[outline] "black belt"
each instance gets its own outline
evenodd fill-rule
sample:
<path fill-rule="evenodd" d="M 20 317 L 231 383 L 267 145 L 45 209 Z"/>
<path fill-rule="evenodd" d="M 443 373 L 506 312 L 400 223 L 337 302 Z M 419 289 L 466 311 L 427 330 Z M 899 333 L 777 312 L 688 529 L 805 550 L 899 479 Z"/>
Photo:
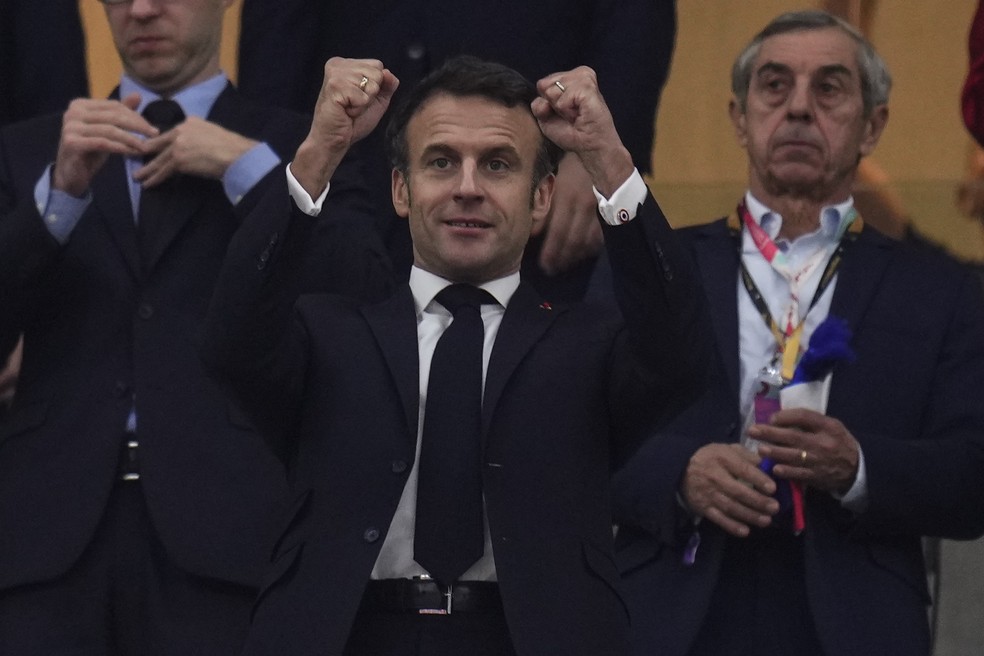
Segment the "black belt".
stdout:
<path fill-rule="evenodd" d="M 502 603 L 498 584 L 494 582 L 484 582 L 464 581 L 445 587 L 430 579 L 386 579 L 369 581 L 362 600 L 362 610 L 377 612 L 399 612 L 444 615 L 454 612 L 493 612 L 502 613 Z"/>

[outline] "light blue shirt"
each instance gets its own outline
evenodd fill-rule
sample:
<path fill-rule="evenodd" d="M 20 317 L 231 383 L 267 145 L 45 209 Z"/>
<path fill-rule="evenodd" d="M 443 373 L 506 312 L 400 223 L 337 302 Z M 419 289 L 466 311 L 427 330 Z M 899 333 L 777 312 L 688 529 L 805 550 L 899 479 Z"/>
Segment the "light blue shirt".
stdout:
<path fill-rule="evenodd" d="M 92 201 L 91 191 L 87 191 L 84 197 L 78 198 L 64 192 L 51 188 L 51 171 L 53 165 L 49 165 L 35 186 L 35 202 L 48 230 L 59 243 L 65 244 L 81 217 Z M 259 143 L 231 164 L 222 177 L 224 192 L 233 205 L 237 204 L 262 178 L 280 163 L 280 159 L 266 143 Z M 187 117 L 206 118 L 220 94 L 224 91 L 229 79 L 221 73 L 209 79 L 180 91 L 172 97 L 181 107 Z M 120 82 L 120 98 L 136 92 L 142 96 L 137 111 L 141 113 L 147 104 L 161 97 L 125 75 Z M 126 157 L 125 162 L 129 190 L 135 221 L 139 204 L 141 185 L 132 176 L 142 165 L 140 158 Z"/>

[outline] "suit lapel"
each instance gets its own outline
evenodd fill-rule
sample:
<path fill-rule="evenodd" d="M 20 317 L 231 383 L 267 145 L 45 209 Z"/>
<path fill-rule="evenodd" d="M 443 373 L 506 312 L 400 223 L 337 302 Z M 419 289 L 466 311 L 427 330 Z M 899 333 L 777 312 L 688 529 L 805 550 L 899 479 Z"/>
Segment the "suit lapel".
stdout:
<path fill-rule="evenodd" d="M 497 405 L 508 381 L 522 360 L 558 316 L 567 310 L 561 308 L 553 309 L 548 305 L 542 303 L 538 294 L 526 282 L 521 284 L 511 299 L 501 322 L 490 358 L 485 385 L 482 416 L 482 429 L 483 439 L 487 433 Z"/>
<path fill-rule="evenodd" d="M 93 208 L 98 212 L 122 254 L 127 266 L 136 281 L 141 278 L 141 267 L 136 235 L 136 228 L 123 159 L 118 156 L 112 156 L 93 178 L 91 186 L 93 191 Z"/>
<path fill-rule="evenodd" d="M 732 391 L 737 395 L 739 390 L 739 338 L 737 300 L 739 261 L 736 240 L 727 230 L 723 220 L 700 229 L 693 239 L 696 258 L 706 296 L 710 305 L 716 340 Z"/>
<path fill-rule="evenodd" d="M 861 234 L 855 242 L 847 246 L 838 272 L 836 285 L 831 303 L 830 314 L 846 319 L 853 332 L 857 331 L 871 302 L 878 289 L 891 257 L 892 247 L 887 238 L 866 229 Z"/>
<path fill-rule="evenodd" d="M 362 312 L 381 350 L 397 388 L 402 402 L 407 423 L 408 435 L 416 441 L 418 424 L 418 410 L 420 399 L 418 345 L 415 308 L 412 295 L 408 286 L 404 286 L 400 291 L 381 303 L 364 307 Z"/>
<path fill-rule="evenodd" d="M 847 246 L 838 273 L 829 315 L 839 317 L 847 321 L 853 335 L 857 335 L 863 324 L 869 307 L 881 284 L 892 256 L 893 244 L 889 239 L 866 227 L 854 243 Z M 837 365 L 834 370 L 827 409 L 829 414 L 836 417 L 838 408 L 850 402 L 851 391 L 838 386 Z"/>

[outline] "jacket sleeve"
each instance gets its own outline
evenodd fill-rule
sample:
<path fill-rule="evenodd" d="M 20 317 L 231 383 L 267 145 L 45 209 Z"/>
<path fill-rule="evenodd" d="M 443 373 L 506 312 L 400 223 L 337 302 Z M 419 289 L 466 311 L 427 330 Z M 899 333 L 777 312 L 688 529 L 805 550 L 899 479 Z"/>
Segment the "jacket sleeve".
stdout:
<path fill-rule="evenodd" d="M 354 302 L 378 300 L 391 290 L 391 275 L 385 253 L 370 225 L 371 219 L 347 209 L 330 197 L 320 217 L 309 217 L 298 210 L 287 193 L 285 176 L 281 170 L 278 178 L 254 204 L 230 244 L 206 318 L 201 353 L 207 371 L 226 388 L 247 415 L 256 423 L 277 454 L 284 458 L 290 451 L 289 441 L 302 394 L 306 361 L 306 335 L 299 321 L 294 321 L 292 309 L 300 294 L 337 294 Z"/>

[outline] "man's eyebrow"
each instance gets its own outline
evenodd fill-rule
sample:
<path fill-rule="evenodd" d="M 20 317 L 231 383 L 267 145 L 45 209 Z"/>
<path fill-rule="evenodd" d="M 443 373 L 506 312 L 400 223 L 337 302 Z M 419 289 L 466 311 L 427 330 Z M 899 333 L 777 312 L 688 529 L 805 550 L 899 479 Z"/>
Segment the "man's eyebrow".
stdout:
<path fill-rule="evenodd" d="M 791 73 L 791 68 L 787 65 L 776 62 L 769 61 L 762 64 L 755 72 L 755 76 L 758 77 L 768 73 L 784 74 Z"/>
<path fill-rule="evenodd" d="M 761 76 L 768 73 L 783 74 L 791 73 L 791 68 L 784 64 L 770 61 L 762 64 L 755 72 L 756 76 Z M 843 64 L 829 64 L 820 67 L 816 72 L 823 76 L 836 75 L 843 75 L 849 77 L 854 77 L 853 71 Z"/>
<path fill-rule="evenodd" d="M 821 67 L 818 71 L 819 74 L 823 76 L 838 75 L 842 75 L 851 78 L 855 77 L 854 76 L 853 72 L 847 67 L 841 64 L 829 64 Z"/>
<path fill-rule="evenodd" d="M 519 158 L 519 152 L 515 146 L 510 144 L 501 144 L 492 146 L 482 151 L 481 158 L 498 157 L 506 157 L 514 159 Z M 449 156 L 457 156 L 458 150 L 448 144 L 441 142 L 435 142 L 424 147 L 421 153 L 421 157 L 425 158 L 437 154 Z"/>
<path fill-rule="evenodd" d="M 503 145 L 499 146 L 496 146 L 489 149 L 482 154 L 486 157 L 493 157 L 498 156 L 512 158 L 514 159 L 519 158 L 519 151 L 512 145 Z"/>
<path fill-rule="evenodd" d="M 422 149 L 422 156 L 425 156 L 435 154 L 452 154 L 456 151 L 450 146 L 441 142 L 429 144 Z"/>

